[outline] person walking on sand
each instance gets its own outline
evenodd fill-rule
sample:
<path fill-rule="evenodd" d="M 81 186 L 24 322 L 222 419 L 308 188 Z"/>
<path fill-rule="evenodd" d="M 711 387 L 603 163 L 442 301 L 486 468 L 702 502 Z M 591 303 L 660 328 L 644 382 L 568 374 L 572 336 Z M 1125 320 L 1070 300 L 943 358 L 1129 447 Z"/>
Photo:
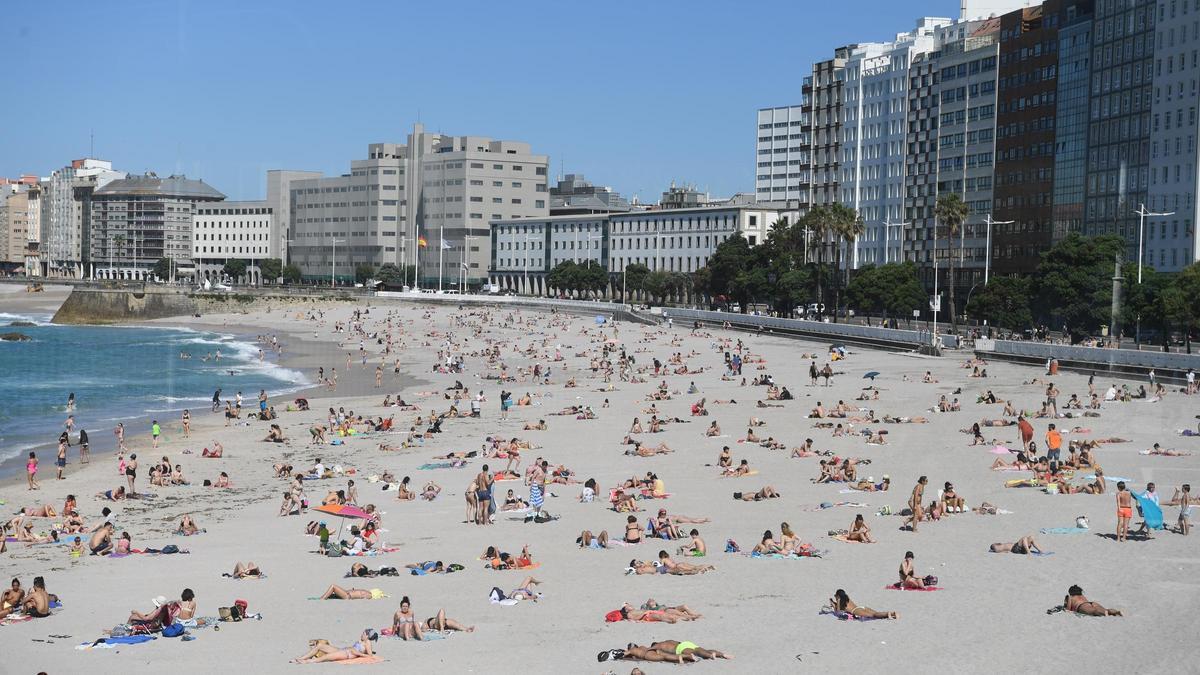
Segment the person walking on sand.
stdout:
<path fill-rule="evenodd" d="M 152 447 L 156 449 L 159 447 L 159 441 L 161 433 L 161 428 L 157 420 L 152 420 L 151 430 L 152 434 Z"/>
<path fill-rule="evenodd" d="M 820 373 L 816 365 L 815 361 L 811 361 L 809 369 L 810 381 L 810 386 L 816 386 L 820 375 Z"/>
<path fill-rule="evenodd" d="M 28 490 L 35 490 L 40 489 L 40 485 L 36 480 L 36 476 L 38 465 L 35 451 L 30 451 L 27 463 L 27 472 Z"/>
<path fill-rule="evenodd" d="M 1028 447 L 1033 438 L 1034 429 L 1022 412 L 1018 417 L 1017 426 L 1020 438 L 1019 447 L 1023 449 Z"/>
<path fill-rule="evenodd" d="M 124 441 L 124 427 L 122 422 L 119 422 L 114 430 L 114 434 L 116 438 L 119 450 L 123 452 L 128 450 Z"/>
<path fill-rule="evenodd" d="M 1124 481 L 1120 481 L 1117 486 L 1118 490 L 1116 495 L 1117 507 L 1117 531 L 1116 533 L 1117 541 L 1122 542 L 1127 541 L 1128 527 L 1133 515 L 1133 500 L 1132 493 L 1126 489 L 1126 485 Z"/>
<path fill-rule="evenodd" d="M 86 464 L 90 462 L 90 455 L 89 438 L 85 429 L 80 428 L 79 435 L 79 445 L 80 459 L 81 463 Z"/>
<path fill-rule="evenodd" d="M 923 515 L 922 505 L 923 501 L 923 490 L 928 481 L 927 476 L 921 475 L 912 492 L 908 504 L 911 511 L 911 517 L 905 522 L 910 525 L 910 529 L 913 533 L 917 533 L 917 523 L 922 519 Z"/>
<path fill-rule="evenodd" d="M 61 480 L 64 479 L 63 473 L 66 463 L 67 448 L 68 446 L 66 439 L 60 439 L 58 446 L 56 461 L 57 471 L 57 479 Z"/>
<path fill-rule="evenodd" d="M 529 492 L 530 504 L 533 509 L 533 515 L 535 520 L 541 514 L 541 510 L 544 500 L 545 479 L 548 462 L 544 459 L 540 464 L 535 462 L 529 474 Z"/>
<path fill-rule="evenodd" d="M 375 388 L 381 388 L 382 384 L 383 371 L 381 366 L 377 366 L 375 370 Z"/>
<path fill-rule="evenodd" d="M 191 420 L 190 411 L 187 409 L 185 409 L 182 414 L 182 427 L 184 432 L 185 438 L 190 438 L 190 424 Z"/>
<path fill-rule="evenodd" d="M 217 387 L 212 397 L 212 407 L 211 411 L 215 413 L 219 411 L 221 406 L 221 397 L 222 389 Z"/>

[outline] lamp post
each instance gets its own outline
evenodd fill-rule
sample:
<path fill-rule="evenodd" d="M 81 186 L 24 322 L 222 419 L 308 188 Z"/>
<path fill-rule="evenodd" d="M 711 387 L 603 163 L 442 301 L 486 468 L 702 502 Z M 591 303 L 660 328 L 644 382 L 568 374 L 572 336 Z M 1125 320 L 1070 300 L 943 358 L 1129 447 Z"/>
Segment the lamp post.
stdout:
<path fill-rule="evenodd" d="M 1145 217 L 1157 217 L 1170 216 L 1175 214 L 1175 212 L 1153 212 L 1147 211 L 1144 204 L 1139 204 L 1139 210 L 1132 212 L 1139 216 L 1138 258 L 1138 283 L 1142 284 L 1143 250 Z"/>
<path fill-rule="evenodd" d="M 336 247 L 338 243 L 345 243 L 345 240 L 339 240 L 335 238 L 331 238 L 333 247 L 332 249 L 331 272 L 331 288 L 336 288 Z"/>
<path fill-rule="evenodd" d="M 890 239 L 890 230 L 894 227 L 900 227 L 902 228 L 910 224 L 905 222 L 895 223 L 891 223 L 886 217 L 882 224 L 885 226 L 885 258 L 884 263 L 888 264 L 888 252 L 890 249 L 889 243 Z M 899 241 L 903 241 L 902 237 Z"/>
<path fill-rule="evenodd" d="M 989 279 L 991 251 L 991 231 L 992 225 L 1011 224 L 1016 221 L 996 221 L 992 220 L 991 213 L 988 213 L 985 218 L 985 225 L 987 226 L 986 235 L 985 266 L 985 275 L 983 284 L 986 286 Z"/>

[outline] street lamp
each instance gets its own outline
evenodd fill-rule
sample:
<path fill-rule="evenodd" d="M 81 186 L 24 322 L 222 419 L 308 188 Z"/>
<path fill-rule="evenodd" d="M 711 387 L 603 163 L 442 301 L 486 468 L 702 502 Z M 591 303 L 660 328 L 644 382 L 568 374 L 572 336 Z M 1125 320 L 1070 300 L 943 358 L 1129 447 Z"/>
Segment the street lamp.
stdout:
<path fill-rule="evenodd" d="M 988 213 L 985 218 L 985 225 L 987 226 L 986 235 L 985 270 L 984 285 L 986 286 L 988 282 L 990 269 L 991 247 L 991 231 L 992 225 L 1011 224 L 1016 221 L 996 221 L 992 220 L 991 213 Z"/>
<path fill-rule="evenodd" d="M 336 247 L 338 243 L 345 243 L 345 240 L 340 240 L 330 237 L 333 245 L 332 249 L 331 272 L 331 288 L 336 288 Z"/>
<path fill-rule="evenodd" d="M 887 217 L 883 222 L 885 228 L 885 258 L 884 263 L 888 264 L 888 257 L 890 234 L 891 227 L 900 227 L 902 228 L 910 224 L 905 222 L 895 223 L 890 223 Z M 900 241 L 903 241 L 902 237 Z"/>
<path fill-rule="evenodd" d="M 1139 216 L 1138 264 L 1138 284 L 1142 283 L 1143 250 L 1144 234 L 1144 223 L 1146 217 L 1155 217 L 1170 216 L 1175 214 L 1175 212 L 1151 212 L 1147 211 L 1144 204 L 1139 204 L 1139 210 L 1132 212 Z"/>

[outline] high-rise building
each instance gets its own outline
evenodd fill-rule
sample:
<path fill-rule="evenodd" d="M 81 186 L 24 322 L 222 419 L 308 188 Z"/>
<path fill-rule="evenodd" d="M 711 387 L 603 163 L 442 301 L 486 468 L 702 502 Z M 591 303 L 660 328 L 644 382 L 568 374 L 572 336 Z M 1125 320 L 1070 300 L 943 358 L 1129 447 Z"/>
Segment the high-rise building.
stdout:
<path fill-rule="evenodd" d="M 529 144 L 471 136 L 450 136 L 425 132 L 422 125 L 416 124 L 407 144 L 376 143 L 369 146 L 367 159 L 352 161 L 349 176 L 291 181 L 290 261 L 300 266 L 306 277 L 325 279 L 336 262 L 339 278 L 351 279 L 356 264 L 417 266 L 420 286 L 456 284 L 464 268 L 468 284 L 484 282 L 490 254 L 489 220 L 543 216 L 549 213 L 548 157 L 532 154 Z"/>
<path fill-rule="evenodd" d="M 91 196 L 90 259 L 91 277 L 109 279 L 148 279 L 160 259 L 167 258 L 174 263 L 176 277 L 195 276 L 192 255 L 192 220 L 198 208 L 205 204 L 224 200 L 224 195 L 202 181 L 174 175 L 162 179 L 151 172 L 143 175 L 114 180 L 95 190 Z"/>
<path fill-rule="evenodd" d="M 1083 231 L 1090 79 L 1092 58 L 1091 44 L 1093 0 L 1068 1 L 1060 3 L 1058 36 L 1057 95 L 1053 176 L 1052 239 L 1056 242 L 1072 232 L 1078 233 Z"/>
<path fill-rule="evenodd" d="M 113 170 L 111 162 L 92 158 L 72 160 L 68 166 L 53 171 L 49 177 L 41 181 L 46 194 L 43 206 L 43 217 L 41 259 L 48 277 L 69 278 L 80 278 L 84 276 L 89 223 L 91 194 L 98 188 L 127 175 L 123 172 Z"/>
<path fill-rule="evenodd" d="M 834 58 L 813 64 L 811 75 L 805 76 L 802 88 L 802 112 L 811 122 L 811 145 L 807 148 L 810 161 L 809 205 L 827 205 L 837 202 L 841 196 L 839 188 L 842 130 L 845 118 L 845 67 L 853 46 L 845 46 L 834 49 Z M 800 144 L 798 152 L 804 154 L 805 147 Z"/>
<path fill-rule="evenodd" d="M 854 209 L 863 223 L 864 231 L 846 253 L 847 269 L 855 269 L 865 264 L 878 265 L 898 260 L 902 227 L 890 227 L 903 221 L 904 205 L 909 70 L 916 56 L 934 51 L 937 46 L 935 29 L 952 24 L 950 19 L 926 17 L 919 20 L 913 30 L 888 42 L 858 44 L 851 49 L 845 68 L 844 108 L 840 168 L 840 202 Z"/>
<path fill-rule="evenodd" d="M 899 261 L 911 261 L 917 263 L 919 272 L 927 286 L 933 286 L 933 251 L 929 244 L 933 237 L 938 190 L 939 124 L 940 117 L 939 52 L 915 55 L 909 70 L 909 95 L 907 115 L 905 190 L 903 225 L 891 228 L 897 232 L 889 233 L 902 241 Z"/>
<path fill-rule="evenodd" d="M 1150 137 L 1149 181 L 1146 210 L 1170 215 L 1147 217 L 1144 226 L 1144 263 L 1161 271 L 1175 272 L 1200 259 L 1200 239 L 1196 231 L 1198 219 L 1197 194 L 1200 189 L 1197 173 L 1198 107 L 1200 103 L 1197 82 L 1200 72 L 1197 53 L 1200 46 L 1200 5 L 1193 0 L 1160 0 L 1155 8 L 1153 104 Z"/>
<path fill-rule="evenodd" d="M 1021 275 L 1033 273 L 1040 261 L 1040 254 L 1056 243 L 1053 204 L 1056 140 L 1059 55 L 1058 25 L 1061 0 L 1050 0 L 1044 4 L 1011 12 L 1000 17 L 999 90 L 997 107 L 996 158 L 993 217 L 1005 224 L 997 225 L 992 233 L 992 271 L 1002 275 Z"/>
<path fill-rule="evenodd" d="M 1091 58 L 1091 91 L 1085 195 L 1084 234 L 1116 234 L 1127 241 L 1127 260 L 1135 260 L 1138 248 L 1138 216 L 1133 214 L 1148 198 L 1151 146 L 1152 95 L 1155 75 L 1155 0 L 1098 0 L 1095 5 Z"/>
<path fill-rule="evenodd" d="M 811 138 L 809 119 L 800 105 L 759 109 L 757 115 L 756 167 L 755 194 L 759 201 L 794 201 L 807 204 L 809 200 L 809 189 Z"/>

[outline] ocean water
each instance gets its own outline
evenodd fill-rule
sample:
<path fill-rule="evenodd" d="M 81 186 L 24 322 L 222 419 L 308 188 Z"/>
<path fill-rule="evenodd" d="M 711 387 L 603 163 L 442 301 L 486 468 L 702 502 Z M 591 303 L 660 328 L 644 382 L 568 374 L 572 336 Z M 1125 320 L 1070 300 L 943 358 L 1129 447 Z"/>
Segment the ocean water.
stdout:
<path fill-rule="evenodd" d="M 157 418 L 164 427 L 177 425 L 182 409 L 190 409 L 194 419 L 210 413 L 212 393 L 219 387 L 224 399 L 233 400 L 239 390 L 244 394 L 244 408 L 256 408 L 258 390 L 266 389 L 274 405 L 284 395 L 302 389 L 309 383 L 301 372 L 280 366 L 269 349 L 263 362 L 258 359 L 259 346 L 250 337 L 174 328 L 63 326 L 49 324 L 49 316 L 5 313 L 0 306 L 0 332 L 21 332 L 33 338 L 30 342 L 0 342 L 0 471 L 21 464 L 31 449 L 37 449 L 39 462 L 47 470 L 52 470 L 57 441 L 69 413 L 75 417 L 74 445 L 80 427 L 87 430 L 93 453 L 114 446 L 114 427 L 124 421 L 127 437 L 149 432 L 149 418 Z M 75 412 L 67 412 L 67 400 L 72 391 L 75 396 Z M 9 327 L 12 321 L 34 321 L 37 326 Z M 69 462 L 77 461 L 77 447 L 68 451 Z M 180 353 L 190 354 L 191 359 L 182 359 Z"/>

